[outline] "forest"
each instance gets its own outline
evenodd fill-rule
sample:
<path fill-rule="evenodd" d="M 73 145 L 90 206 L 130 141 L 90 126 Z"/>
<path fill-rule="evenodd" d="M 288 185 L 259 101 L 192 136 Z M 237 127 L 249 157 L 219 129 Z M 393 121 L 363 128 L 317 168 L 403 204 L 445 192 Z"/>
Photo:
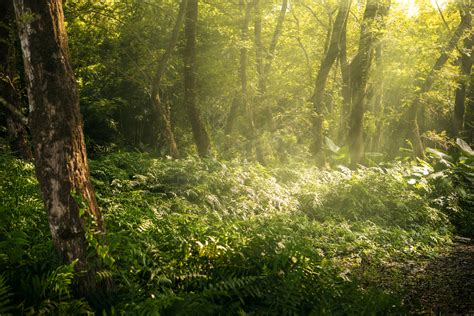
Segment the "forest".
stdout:
<path fill-rule="evenodd" d="M 474 315 L 474 145 L 473 0 L 0 0 L 0 315 Z"/>

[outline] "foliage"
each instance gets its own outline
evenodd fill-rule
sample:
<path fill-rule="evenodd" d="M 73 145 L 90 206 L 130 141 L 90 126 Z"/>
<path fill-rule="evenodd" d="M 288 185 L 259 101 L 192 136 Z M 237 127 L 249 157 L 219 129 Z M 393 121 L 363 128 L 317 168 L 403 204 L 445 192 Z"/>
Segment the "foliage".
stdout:
<path fill-rule="evenodd" d="M 72 265 L 61 265 L 52 247 L 48 224 L 42 204 L 32 164 L 3 155 L 0 155 L 0 198 L 1 202 L 0 207 L 0 266 L 4 273 L 4 279 L 10 288 L 10 309 L 12 313 L 43 315 L 72 313 L 85 314 L 92 312 L 85 301 L 74 298 L 71 287 L 74 276 Z"/>
<path fill-rule="evenodd" d="M 399 275 L 404 262 L 422 259 L 434 255 L 449 238 L 449 225 L 444 215 L 430 206 L 426 198 L 428 183 L 424 181 L 425 189 L 410 185 L 413 169 L 399 165 L 389 168 L 373 168 L 351 171 L 341 167 L 339 171 L 325 171 L 302 165 L 268 169 L 257 165 L 211 160 L 201 161 L 191 158 L 182 160 L 152 159 L 146 155 L 135 153 L 117 153 L 91 162 L 93 181 L 107 225 L 107 244 L 102 252 L 114 260 L 105 260 L 97 277 L 112 277 L 116 286 L 109 296 L 89 296 L 89 304 L 73 295 L 73 266 L 62 266 L 55 257 L 31 164 L 3 155 L 0 183 L 2 197 L 0 241 L 1 265 L 13 304 L 16 312 L 31 314 L 91 313 L 91 305 L 97 311 L 104 310 L 111 314 L 238 314 L 246 313 L 269 314 L 362 314 L 402 312 L 405 308 L 400 298 L 403 290 Z"/>
<path fill-rule="evenodd" d="M 430 180 L 437 191 L 433 194 L 439 198 L 436 201 L 448 215 L 451 221 L 456 227 L 458 234 L 469 237 L 474 237 L 474 152 L 470 146 L 461 139 L 457 139 L 454 145 L 449 152 L 443 151 L 439 149 L 427 148 L 427 161 L 422 161 L 433 170 Z"/>
<path fill-rule="evenodd" d="M 242 40 L 241 33 L 244 8 L 235 1 L 200 1 L 197 46 L 198 82 L 197 93 L 203 116 L 220 157 L 253 159 L 252 140 L 249 134 L 248 109 L 241 104 L 237 110 L 234 131 L 229 135 L 223 135 L 233 101 L 241 98 L 240 70 L 240 50 L 247 48 L 247 103 L 254 111 L 256 130 L 261 140 L 262 150 L 268 161 L 285 161 L 291 156 L 307 154 L 312 134 L 307 132 L 312 126 L 311 117 L 314 110 L 309 100 L 313 89 L 315 77 L 328 45 L 327 41 L 338 7 L 338 1 L 320 1 L 298 0 L 290 5 L 267 78 L 266 92 L 262 100 L 258 99 L 255 45 L 253 35 L 254 13 L 251 12 L 249 39 Z M 169 0 L 157 3 L 135 0 L 103 1 L 75 0 L 65 2 L 65 14 L 72 58 L 81 93 L 81 109 L 85 119 L 85 130 L 92 153 L 101 152 L 117 145 L 123 149 L 138 149 L 160 154 L 166 151 L 150 100 L 150 80 L 167 45 L 178 9 L 178 2 Z M 394 157 L 405 140 L 405 115 L 411 102 L 418 92 L 416 86 L 429 72 L 435 60 L 459 22 L 458 6 L 454 3 L 440 4 L 439 8 L 429 2 L 394 1 L 385 20 L 376 25 L 382 51 L 374 62 L 374 69 L 369 75 L 369 85 L 364 117 L 364 132 L 366 136 L 367 162 L 374 160 L 370 153 L 385 157 Z M 173 129 L 181 153 L 194 153 L 190 124 L 183 107 L 182 70 L 183 41 L 180 40 L 170 59 L 160 90 L 163 105 L 170 110 Z M 453 92 L 459 84 L 458 63 L 452 63 L 437 74 L 432 91 L 422 96 L 424 116 L 422 131 L 431 129 L 450 130 Z M 344 83 L 339 69 L 333 69 L 329 77 L 324 98 L 324 134 L 344 149 L 333 157 L 340 162 L 344 159 L 347 143 L 348 112 L 342 96 Z M 347 25 L 347 61 L 351 60 L 357 52 L 364 6 L 363 2 L 352 5 Z M 264 47 L 269 47 L 282 0 L 262 1 L 262 39 Z"/>
<path fill-rule="evenodd" d="M 13 309 L 10 305 L 11 300 L 10 299 L 11 295 L 9 286 L 6 283 L 6 279 L 2 276 L 4 275 L 0 275 L 0 314 L 5 315 L 9 315 L 9 313 L 7 313 Z"/>

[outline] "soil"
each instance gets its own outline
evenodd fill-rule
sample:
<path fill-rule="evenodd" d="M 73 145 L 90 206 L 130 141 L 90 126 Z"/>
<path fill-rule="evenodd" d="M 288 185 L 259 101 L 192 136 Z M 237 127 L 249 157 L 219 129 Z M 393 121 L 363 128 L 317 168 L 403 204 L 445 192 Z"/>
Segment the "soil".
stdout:
<path fill-rule="evenodd" d="M 414 314 L 433 315 L 474 315 L 474 240 L 466 238 L 457 237 L 453 246 L 444 254 L 434 259 L 421 271 L 413 271 L 409 274 L 417 275 L 412 280 L 411 285 L 412 289 L 409 293 L 406 301 L 411 308 Z"/>

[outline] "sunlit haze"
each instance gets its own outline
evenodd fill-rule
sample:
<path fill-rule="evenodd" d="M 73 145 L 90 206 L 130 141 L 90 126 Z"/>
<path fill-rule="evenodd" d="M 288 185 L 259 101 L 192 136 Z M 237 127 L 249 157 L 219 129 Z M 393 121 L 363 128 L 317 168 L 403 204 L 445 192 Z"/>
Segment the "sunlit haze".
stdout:
<path fill-rule="evenodd" d="M 396 0 L 395 2 L 397 3 L 400 8 L 404 11 L 406 15 L 410 17 L 414 17 L 418 16 L 419 12 L 419 7 L 420 5 L 417 0 Z M 445 9 L 449 1 L 450 0 L 430 0 L 432 5 L 437 11 L 438 7 L 441 10 Z"/>

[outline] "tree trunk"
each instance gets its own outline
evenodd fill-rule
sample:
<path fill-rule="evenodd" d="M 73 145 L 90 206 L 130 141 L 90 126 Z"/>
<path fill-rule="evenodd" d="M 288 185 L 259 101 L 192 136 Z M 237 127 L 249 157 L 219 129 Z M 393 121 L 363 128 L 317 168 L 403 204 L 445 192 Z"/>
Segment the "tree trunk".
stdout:
<path fill-rule="evenodd" d="M 338 135 L 338 142 L 342 144 L 345 140 L 348 130 L 348 125 L 349 117 L 351 109 L 351 100 L 350 65 L 347 60 L 347 18 L 342 31 L 341 36 L 340 52 L 339 54 L 341 75 L 342 81 L 341 94 L 343 98 L 343 102 L 341 111 L 340 115 L 340 119 Z"/>
<path fill-rule="evenodd" d="M 197 95 L 196 60 L 196 37 L 198 14 L 198 0 L 189 0 L 186 12 L 186 21 L 185 25 L 186 41 L 186 45 L 184 55 L 184 75 L 185 97 L 185 104 L 191 124 L 193 134 L 197 147 L 198 152 L 200 157 L 204 157 L 209 156 L 211 147 L 209 136 L 204 124 L 200 111 L 197 105 Z"/>
<path fill-rule="evenodd" d="M 255 18 L 254 25 L 254 34 L 256 58 L 257 82 L 257 95 L 252 105 L 248 104 L 247 106 L 249 119 L 249 131 L 252 145 L 255 149 L 256 160 L 265 166 L 265 159 L 260 141 L 260 137 L 257 132 L 255 122 L 255 108 L 258 108 L 261 100 L 266 89 L 263 58 L 263 44 L 261 36 L 262 29 L 261 16 L 260 0 L 255 0 L 254 3 Z"/>
<path fill-rule="evenodd" d="M 267 89 L 267 79 L 270 72 L 276 49 L 279 39 L 281 35 L 288 5 L 288 0 L 283 0 L 282 3 L 277 21 L 269 48 L 266 54 L 264 52 L 264 47 L 262 39 L 262 14 L 260 6 L 260 0 L 255 0 L 254 3 L 255 12 L 254 31 L 256 58 L 257 80 L 257 94 L 254 103 L 254 107 L 260 109 L 261 105 L 263 102 Z M 261 164 L 265 164 L 265 157 L 260 142 L 260 138 L 253 120 L 250 127 L 253 132 L 257 159 Z M 273 122 L 273 115 L 271 109 L 268 107 L 263 110 L 264 114 L 264 118 L 259 126 L 269 125 L 271 130 L 275 129 Z"/>
<path fill-rule="evenodd" d="M 262 38 L 262 14 L 260 4 L 260 0 L 255 0 L 254 3 L 255 16 L 254 27 L 255 52 L 256 54 L 256 68 L 258 81 L 257 82 L 257 94 L 261 96 L 266 92 L 266 85 L 264 69 L 265 68 L 264 63 L 264 48 Z"/>
<path fill-rule="evenodd" d="M 25 69 L 30 110 L 30 125 L 34 150 L 36 173 L 41 189 L 54 245 L 65 262 L 70 263 L 77 259 L 76 269 L 90 276 L 90 269 L 86 250 L 85 225 L 84 217 L 91 217 L 95 224 L 94 228 L 103 232 L 103 222 L 91 185 L 83 132 L 82 121 L 79 109 L 79 98 L 74 75 L 69 58 L 68 44 L 61 0 L 14 0 Z M 83 292 L 95 287 L 92 278 L 85 276 L 79 284 Z M 84 210 L 84 216 L 80 215 Z"/>
<path fill-rule="evenodd" d="M 465 136 L 467 140 L 471 146 L 472 148 L 474 145 L 474 73 L 471 72 L 470 81 L 467 91 L 466 113 L 465 126 L 464 125 L 465 131 Z"/>
<path fill-rule="evenodd" d="M 455 95 L 455 105 L 454 105 L 452 133 L 453 137 L 460 137 L 464 129 L 465 115 L 466 110 L 465 106 L 466 100 L 466 90 L 469 84 L 473 59 L 474 32 L 472 32 L 472 16 L 469 10 L 465 10 L 464 14 L 465 16 L 465 21 L 467 30 L 471 30 L 471 33 L 464 40 L 464 46 L 462 49 L 460 59 L 460 77 Z"/>
<path fill-rule="evenodd" d="M 177 159 L 180 157 L 179 153 L 175 139 L 172 127 L 171 120 L 169 113 L 162 104 L 159 92 L 155 88 L 152 91 L 152 100 L 155 111 L 156 119 L 161 127 L 161 132 L 166 142 L 168 147 L 167 151 L 172 158 Z"/>
<path fill-rule="evenodd" d="M 172 158 L 179 158 L 179 153 L 172 128 L 170 113 L 165 108 L 162 104 L 159 91 L 162 78 L 165 72 L 167 64 L 176 45 L 179 36 L 179 32 L 183 23 L 186 11 L 188 0 L 182 0 L 180 4 L 178 15 L 169 41 L 165 52 L 159 61 L 155 75 L 152 82 L 151 97 L 155 111 L 157 120 L 162 129 L 161 133 L 162 133 L 166 141 L 168 148 L 168 152 Z"/>
<path fill-rule="evenodd" d="M 291 10 L 291 12 L 295 21 L 296 25 L 296 33 L 297 35 L 293 38 L 295 38 L 305 57 L 307 71 L 309 80 L 311 81 L 313 80 L 313 76 L 311 68 L 311 64 L 308 52 L 302 41 L 300 34 L 301 34 L 300 25 L 300 21 L 296 14 L 295 15 L 295 10 Z"/>
<path fill-rule="evenodd" d="M 234 128 L 235 120 L 236 122 L 238 112 L 241 105 L 241 97 L 235 96 L 234 95 L 229 113 L 227 118 L 226 123 L 224 130 L 224 134 L 227 135 L 231 135 Z"/>
<path fill-rule="evenodd" d="M 370 144 L 370 151 L 376 152 L 379 151 L 383 132 L 383 124 L 385 117 L 385 110 L 383 102 L 384 88 L 384 75 L 383 54 L 382 43 L 379 41 L 376 46 L 375 51 L 375 78 L 373 84 L 373 95 L 372 99 L 373 105 L 371 109 L 374 115 L 375 119 L 375 127 L 376 127 L 374 135 L 372 137 Z"/>
<path fill-rule="evenodd" d="M 286 13 L 288 6 L 288 0 L 283 0 L 281 6 L 279 14 L 277 21 L 268 52 L 266 56 L 266 60 L 263 71 L 264 81 L 262 88 L 266 89 L 266 85 L 267 77 L 270 72 L 276 49 L 279 39 L 282 33 L 284 20 L 285 20 Z M 264 94 L 267 90 L 262 90 Z"/>
<path fill-rule="evenodd" d="M 261 108 L 263 102 L 267 91 L 267 84 L 268 78 L 274 58 L 277 46 L 283 30 L 283 24 L 285 19 L 288 6 L 288 0 L 283 0 L 281 6 L 270 45 L 265 56 L 265 60 L 261 60 L 262 64 L 259 66 L 257 63 L 257 69 L 260 68 L 262 72 L 258 72 L 259 78 L 257 88 L 257 100 L 256 102 L 257 108 Z M 261 126 L 269 126 L 269 128 L 272 132 L 276 130 L 273 120 L 273 115 L 271 107 L 267 106 L 261 110 L 263 110 L 263 118 Z M 260 49 L 261 51 L 260 55 L 263 56 L 263 46 L 261 36 L 261 17 L 259 17 L 260 23 L 258 34 L 256 32 L 256 48 Z"/>
<path fill-rule="evenodd" d="M 341 38 L 348 15 L 350 7 L 350 0 L 341 0 L 339 6 L 338 13 L 332 29 L 330 43 L 325 56 L 324 56 L 316 78 L 315 88 L 311 98 L 313 105 L 313 145 L 312 149 L 313 155 L 319 159 L 322 165 L 325 160 L 323 149 L 323 123 L 326 112 L 326 106 L 323 104 L 325 88 L 330 71 L 340 51 Z"/>
<path fill-rule="evenodd" d="M 374 44 L 376 40 L 376 36 L 374 26 L 379 8 L 378 0 L 367 0 L 363 21 L 362 21 L 358 52 L 351 64 L 351 111 L 350 116 L 348 142 L 351 161 L 351 165 L 354 166 L 363 162 L 364 148 L 363 122 L 367 92 L 367 85 L 373 57 Z"/>
<path fill-rule="evenodd" d="M 407 121 L 409 125 L 408 132 L 409 130 L 409 137 L 412 142 L 414 154 L 417 157 L 422 157 L 424 154 L 424 147 L 421 138 L 418 121 L 418 116 L 420 109 L 423 95 L 430 90 L 436 77 L 437 72 L 442 69 L 442 68 L 448 60 L 450 54 L 457 44 L 465 32 L 469 28 L 471 16 L 462 12 L 468 8 L 461 8 L 461 22 L 454 32 L 450 40 L 445 47 L 428 75 L 419 87 L 419 91 L 417 95 L 414 99 L 407 113 Z"/>
<path fill-rule="evenodd" d="M 2 1 L 0 4 L 0 39 L 0 87 L 2 102 L 6 105 L 7 113 L 7 124 L 8 138 L 12 153 L 18 157 L 27 160 L 32 160 L 32 153 L 29 140 L 27 126 L 27 120 L 21 112 L 21 102 L 18 93 L 17 83 L 18 75 L 16 67 L 17 55 L 15 45 L 17 34 L 16 28 L 13 24 L 15 17 L 13 5 L 12 1 Z"/>
<path fill-rule="evenodd" d="M 248 33 L 248 29 L 250 21 L 250 15 L 252 6 L 244 1 L 245 0 L 240 0 L 240 5 L 242 16 L 241 33 L 241 37 L 242 45 L 240 49 L 239 74 L 241 87 L 241 91 L 240 102 L 238 98 L 234 98 L 229 115 L 227 122 L 226 131 L 227 136 L 231 133 L 235 119 L 236 119 L 238 112 L 239 105 L 249 114 L 249 118 L 250 124 L 254 130 L 255 128 L 253 124 L 253 113 L 251 108 L 247 108 L 248 106 L 247 79 L 247 59 L 248 53 L 247 46 L 249 37 Z"/>

